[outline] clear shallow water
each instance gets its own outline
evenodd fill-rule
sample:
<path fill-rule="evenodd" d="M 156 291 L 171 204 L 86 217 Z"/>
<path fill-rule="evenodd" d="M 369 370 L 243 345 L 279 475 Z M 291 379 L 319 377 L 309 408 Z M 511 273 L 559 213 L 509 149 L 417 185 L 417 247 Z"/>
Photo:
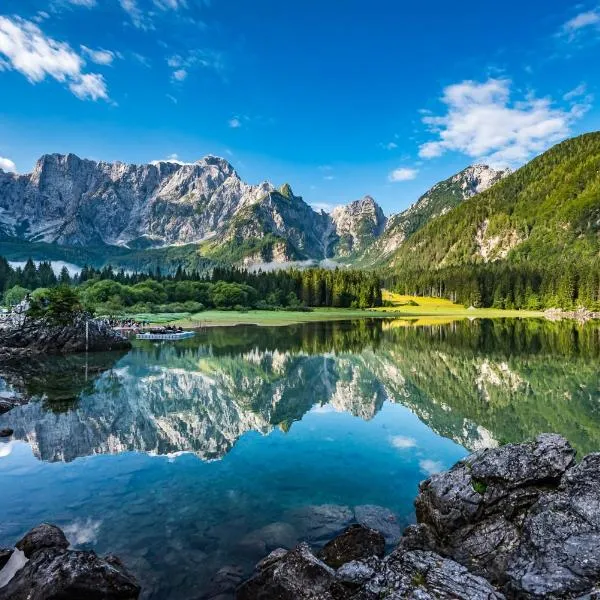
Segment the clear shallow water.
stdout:
<path fill-rule="evenodd" d="M 276 328 L 237 327 L 208 330 L 191 340 L 167 344 L 137 343 L 131 352 L 49 359 L 3 368 L 4 387 L 33 398 L 32 402 L 0 417 L 0 426 L 15 429 L 14 440 L 0 445 L 0 489 L 2 493 L 1 545 L 11 545 L 24 531 L 44 520 L 60 524 L 77 546 L 120 555 L 143 583 L 145 598 L 166 599 L 203 598 L 218 590 L 214 578 L 223 566 L 233 573 L 247 573 L 268 550 L 306 539 L 318 545 L 356 518 L 385 527 L 390 543 L 413 517 L 412 504 L 419 482 L 430 473 L 448 467 L 471 450 L 508 441 L 521 441 L 545 430 L 562 432 L 582 453 L 600 449 L 600 380 L 597 366 L 600 353 L 599 327 L 558 323 L 481 321 L 410 329 L 402 322 L 363 321 L 351 323 L 326 323 Z"/>

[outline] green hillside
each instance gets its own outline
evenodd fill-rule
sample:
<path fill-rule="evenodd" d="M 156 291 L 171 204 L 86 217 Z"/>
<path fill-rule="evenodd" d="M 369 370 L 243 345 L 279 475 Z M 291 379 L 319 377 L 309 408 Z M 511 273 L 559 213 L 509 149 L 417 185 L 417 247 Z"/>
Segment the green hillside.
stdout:
<path fill-rule="evenodd" d="M 390 264 L 403 269 L 415 269 L 487 263 L 505 259 L 512 263 L 546 263 L 561 259 L 576 260 L 598 258 L 600 247 L 600 131 L 571 139 L 557 145 L 486 191 L 461 203 L 448 213 L 431 221 L 414 234 L 391 258 Z"/>

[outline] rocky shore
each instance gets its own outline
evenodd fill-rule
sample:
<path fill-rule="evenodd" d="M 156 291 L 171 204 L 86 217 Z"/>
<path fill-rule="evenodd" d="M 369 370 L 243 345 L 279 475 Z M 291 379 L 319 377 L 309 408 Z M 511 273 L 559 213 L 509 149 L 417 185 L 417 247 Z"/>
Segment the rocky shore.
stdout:
<path fill-rule="evenodd" d="M 237 589 L 237 600 L 398 600 L 402 599 L 429 600 L 573 599 L 592 600 L 600 598 L 600 453 L 591 454 L 576 463 L 574 450 L 563 437 L 546 433 L 530 443 L 483 450 L 468 456 L 448 471 L 434 475 L 422 483 L 415 503 L 417 522 L 406 529 L 397 547 L 384 557 L 385 541 L 381 533 L 361 525 L 352 525 L 315 554 L 305 542 L 291 550 L 277 549 L 259 563 L 253 576 Z"/>
<path fill-rule="evenodd" d="M 117 557 L 110 555 L 101 558 L 92 551 L 69 550 L 69 543 L 61 529 L 53 525 L 41 524 L 30 531 L 19 541 L 13 549 L 0 549 L 0 600 L 80 600 L 84 598 L 91 600 L 136 600 L 140 593 L 140 586 Z"/>
<path fill-rule="evenodd" d="M 131 345 L 130 341 L 112 328 L 105 320 L 91 318 L 83 313 L 76 316 L 69 325 L 61 325 L 51 324 L 44 319 L 33 319 L 27 318 L 15 325 L 0 328 L 0 361 L 41 354 L 58 354 L 130 349 Z"/>

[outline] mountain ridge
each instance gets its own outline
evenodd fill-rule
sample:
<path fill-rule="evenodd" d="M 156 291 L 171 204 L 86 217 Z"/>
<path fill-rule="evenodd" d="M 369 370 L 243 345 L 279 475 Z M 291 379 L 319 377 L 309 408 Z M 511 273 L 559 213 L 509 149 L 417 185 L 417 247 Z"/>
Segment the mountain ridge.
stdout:
<path fill-rule="evenodd" d="M 69 153 L 41 156 L 30 174 L 17 174 L 0 171 L 0 235 L 7 239 L 78 248 L 108 248 L 107 254 L 117 256 L 132 252 L 174 256 L 190 252 L 196 257 L 249 266 L 269 262 L 285 264 L 294 261 L 337 259 L 345 263 L 379 264 L 429 220 L 499 180 L 503 173 L 481 164 L 470 167 L 437 184 L 408 209 L 388 218 L 371 195 L 336 208 L 329 214 L 314 209 L 286 183 L 277 188 L 268 181 L 255 185 L 244 182 L 226 159 L 210 155 L 191 163 L 168 159 L 139 165 L 121 162 L 94 161 Z"/>

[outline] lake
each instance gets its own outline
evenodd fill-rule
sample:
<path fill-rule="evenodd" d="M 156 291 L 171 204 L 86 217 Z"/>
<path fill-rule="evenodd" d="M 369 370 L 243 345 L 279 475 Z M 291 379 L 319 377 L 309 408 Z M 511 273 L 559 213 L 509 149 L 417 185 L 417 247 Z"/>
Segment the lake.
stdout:
<path fill-rule="evenodd" d="M 19 394 L 32 400 L 0 417 L 0 428 L 14 428 L 13 440 L 0 444 L 0 488 L 2 496 L 0 546 L 12 545 L 27 529 L 44 521 L 59 524 L 76 547 L 119 555 L 141 581 L 146 599 L 225 598 L 237 580 L 271 549 L 307 540 L 318 546 L 354 520 L 382 529 L 391 547 L 404 527 L 414 519 L 413 502 L 419 482 L 432 473 L 447 468 L 470 451 L 531 438 L 544 431 L 562 433 L 582 454 L 600 450 L 600 327 L 595 324 L 510 320 L 483 320 L 415 327 L 408 320 L 363 320 L 262 328 L 251 326 L 211 328 L 181 342 L 135 342 L 132 351 L 39 359 L 1 367 L 0 394 Z"/>

